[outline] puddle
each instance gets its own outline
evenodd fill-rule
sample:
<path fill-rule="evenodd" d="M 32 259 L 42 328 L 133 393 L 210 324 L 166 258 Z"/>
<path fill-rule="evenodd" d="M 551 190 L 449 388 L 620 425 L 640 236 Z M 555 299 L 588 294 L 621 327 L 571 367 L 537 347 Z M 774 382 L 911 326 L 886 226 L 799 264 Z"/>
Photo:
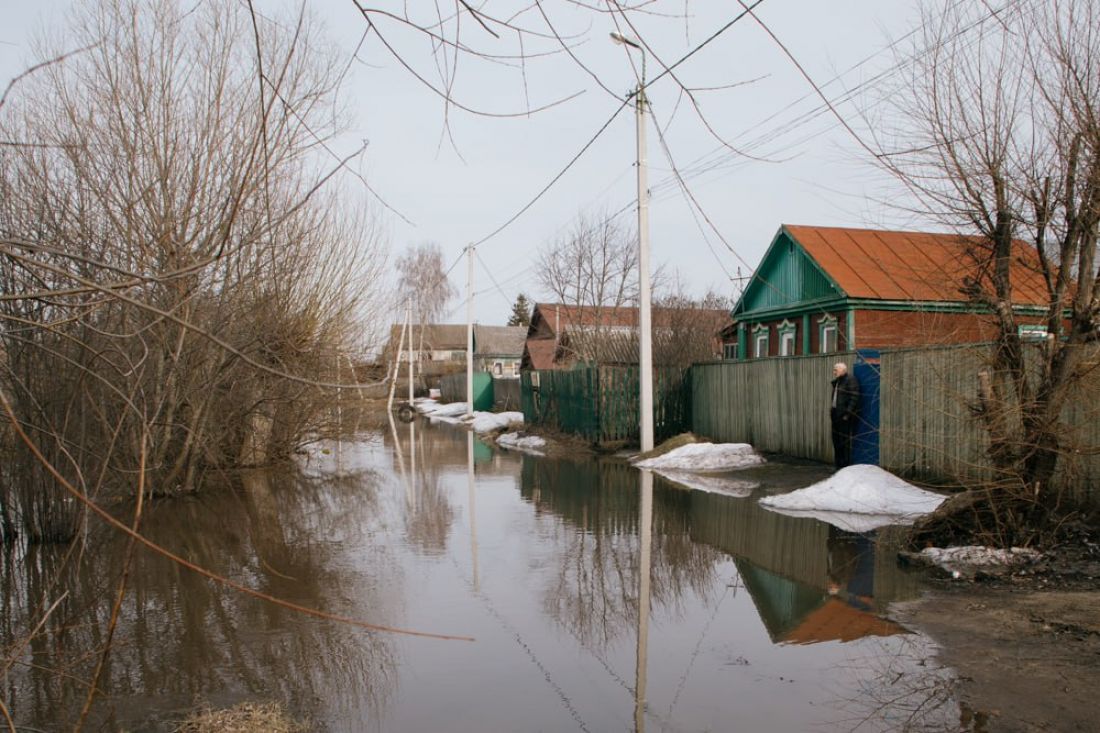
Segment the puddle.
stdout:
<path fill-rule="evenodd" d="M 878 616 L 889 602 L 916 597 L 919 585 L 894 564 L 890 529 L 869 535 L 848 534 L 818 521 L 766 512 L 753 499 L 687 489 L 613 460 L 563 460 L 495 450 L 460 429 L 418 423 L 311 454 L 305 476 L 254 472 L 233 489 L 152 504 L 142 528 L 157 542 L 225 576 L 288 601 L 380 624 L 476 638 L 472 643 L 376 633 L 306 616 L 223 588 L 144 551 L 135 562 L 113 649 L 100 686 L 109 694 L 97 704 L 90 728 L 169 731 L 197 702 L 223 708 L 245 700 L 278 700 L 319 730 L 447 731 L 547 730 L 754 731 L 847 730 L 941 729 L 958 715 L 948 670 L 936 670 L 928 641 Z M 4 680 L 17 724 L 47 730 L 72 725 L 80 711 L 114 593 L 123 543 L 114 540 L 68 564 L 56 547 L 3 557 L 3 648 L 12 649 L 31 618 L 65 589 L 68 595 Z M 830 473 L 822 465 L 776 461 L 738 474 L 759 485 L 753 497 L 810 484 Z"/>

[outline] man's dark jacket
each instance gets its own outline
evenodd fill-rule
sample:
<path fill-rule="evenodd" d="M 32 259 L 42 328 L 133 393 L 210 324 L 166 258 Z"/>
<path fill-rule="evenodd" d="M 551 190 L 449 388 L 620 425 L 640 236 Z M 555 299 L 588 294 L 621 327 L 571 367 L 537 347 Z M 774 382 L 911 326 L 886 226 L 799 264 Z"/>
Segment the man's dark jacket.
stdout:
<path fill-rule="evenodd" d="M 832 380 L 833 387 L 836 392 L 836 406 L 830 412 L 833 421 L 842 421 L 846 415 L 849 423 L 854 424 L 859 407 L 860 391 L 859 382 L 850 371 Z"/>

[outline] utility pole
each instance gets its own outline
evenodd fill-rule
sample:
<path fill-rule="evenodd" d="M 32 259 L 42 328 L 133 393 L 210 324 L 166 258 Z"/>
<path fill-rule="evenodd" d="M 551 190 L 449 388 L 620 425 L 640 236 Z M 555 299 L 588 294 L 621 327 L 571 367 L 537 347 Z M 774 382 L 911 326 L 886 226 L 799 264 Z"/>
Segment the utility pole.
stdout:
<path fill-rule="evenodd" d="M 473 302 L 474 250 L 473 245 L 468 245 L 466 249 L 468 264 L 467 295 L 467 366 L 466 375 L 467 417 L 473 417 L 473 352 L 474 348 L 473 339 Z"/>
<path fill-rule="evenodd" d="M 407 318 L 410 325 L 409 328 L 408 370 L 408 403 L 410 408 L 412 408 L 414 399 L 414 389 L 413 358 L 412 345 L 413 337 L 411 317 L 411 299 L 407 304 Z M 423 338 L 423 332 L 424 324 L 421 322 L 421 338 Z"/>
<path fill-rule="evenodd" d="M 653 401 L 652 328 L 648 205 L 646 124 L 645 120 L 646 110 L 645 78 L 646 60 L 645 50 L 637 40 L 614 32 L 610 34 L 613 41 L 639 51 L 642 57 L 641 76 L 634 92 L 636 115 L 639 263 L 639 353 L 640 389 L 639 402 L 640 424 L 640 448 L 643 453 L 654 448 Z"/>
<path fill-rule="evenodd" d="M 640 306 L 639 310 L 640 346 L 639 366 L 640 372 L 640 450 L 646 452 L 654 448 L 653 400 L 652 328 L 648 207 L 647 165 L 645 110 L 646 99 L 643 75 L 643 81 L 638 85 L 636 93 L 638 214 Z"/>
<path fill-rule="evenodd" d="M 400 369 L 400 360 L 404 347 L 404 343 L 406 332 L 409 326 L 409 322 L 408 318 L 409 314 L 408 309 L 406 309 L 405 319 L 403 323 L 396 351 L 394 354 L 394 365 L 387 405 L 387 410 L 391 415 L 392 420 L 393 405 L 396 388 L 396 384 L 399 377 Z"/>

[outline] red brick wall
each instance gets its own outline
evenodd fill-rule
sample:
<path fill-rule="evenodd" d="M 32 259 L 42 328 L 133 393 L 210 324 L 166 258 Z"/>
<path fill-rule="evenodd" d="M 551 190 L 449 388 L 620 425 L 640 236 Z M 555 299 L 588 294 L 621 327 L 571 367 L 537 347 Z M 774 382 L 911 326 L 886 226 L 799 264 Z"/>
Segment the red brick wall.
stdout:
<path fill-rule="evenodd" d="M 855 315 L 855 347 L 860 348 L 898 348 L 989 341 L 995 338 L 995 327 L 991 316 L 962 313 L 943 313 L 906 311 L 856 310 Z M 818 354 L 820 347 L 820 321 L 825 312 L 810 315 L 810 354 Z M 839 351 L 849 349 L 847 338 L 848 327 L 846 311 L 827 314 L 836 317 L 839 334 Z M 763 323 L 769 328 L 769 356 L 778 356 L 779 350 L 778 326 L 785 319 L 777 319 Z M 796 326 L 795 355 L 803 355 L 803 317 L 786 319 Z M 754 338 L 752 327 L 746 329 L 748 358 L 753 358 Z M 1043 319 L 1031 317 L 1018 317 L 1019 323 L 1041 323 Z"/>
<path fill-rule="evenodd" d="M 855 314 L 855 340 L 857 348 L 882 348 L 978 342 L 992 340 L 995 336 L 995 329 L 991 315 L 954 313 L 858 310 Z"/>

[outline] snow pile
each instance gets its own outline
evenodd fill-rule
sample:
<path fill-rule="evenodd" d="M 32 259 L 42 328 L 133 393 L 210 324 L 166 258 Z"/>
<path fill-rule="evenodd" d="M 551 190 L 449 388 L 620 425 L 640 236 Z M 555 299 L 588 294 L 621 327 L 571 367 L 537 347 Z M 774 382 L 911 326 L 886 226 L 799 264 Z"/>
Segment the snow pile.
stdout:
<path fill-rule="evenodd" d="M 752 445 L 729 443 L 725 444 L 693 443 L 675 449 L 657 457 L 637 461 L 633 464 L 639 468 L 672 470 L 677 471 L 716 472 L 738 469 L 763 464 L 765 459 L 754 451 Z"/>
<path fill-rule="evenodd" d="M 511 449 L 515 449 L 542 455 L 547 443 L 543 438 L 533 435 L 523 435 L 519 432 L 509 432 L 498 436 L 497 441 L 498 445 Z"/>
<path fill-rule="evenodd" d="M 440 404 L 430 400 L 422 400 L 416 403 L 416 408 L 422 413 L 434 419 L 458 418 L 464 416 L 467 410 L 467 404 L 463 402 Z"/>
<path fill-rule="evenodd" d="M 510 425 L 518 423 L 522 425 L 524 422 L 524 417 L 522 412 L 504 412 L 500 413 L 480 412 L 474 412 L 473 420 L 468 424 L 475 433 L 489 433 L 501 429 L 507 429 Z"/>
<path fill-rule="evenodd" d="M 946 497 L 919 488 L 876 466 L 868 465 L 856 465 L 839 470 L 831 477 L 806 488 L 788 494 L 763 498 L 759 503 L 767 508 L 788 515 L 813 517 L 853 532 L 862 532 L 890 524 L 910 524 L 920 516 L 934 511 Z"/>
<path fill-rule="evenodd" d="M 959 546 L 946 548 L 925 548 L 919 553 L 919 557 L 930 564 L 938 566 L 949 572 L 954 577 L 971 574 L 974 569 L 1009 568 L 1033 563 L 1041 557 L 1041 553 L 1031 549 L 1015 547 L 1008 549 L 1000 549 L 978 546 Z"/>
<path fill-rule="evenodd" d="M 702 475 L 688 471 L 674 470 L 655 470 L 657 474 L 669 481 L 684 488 L 725 495 L 740 498 L 748 497 L 754 490 L 760 486 L 759 482 L 728 478 L 714 475 Z"/>

